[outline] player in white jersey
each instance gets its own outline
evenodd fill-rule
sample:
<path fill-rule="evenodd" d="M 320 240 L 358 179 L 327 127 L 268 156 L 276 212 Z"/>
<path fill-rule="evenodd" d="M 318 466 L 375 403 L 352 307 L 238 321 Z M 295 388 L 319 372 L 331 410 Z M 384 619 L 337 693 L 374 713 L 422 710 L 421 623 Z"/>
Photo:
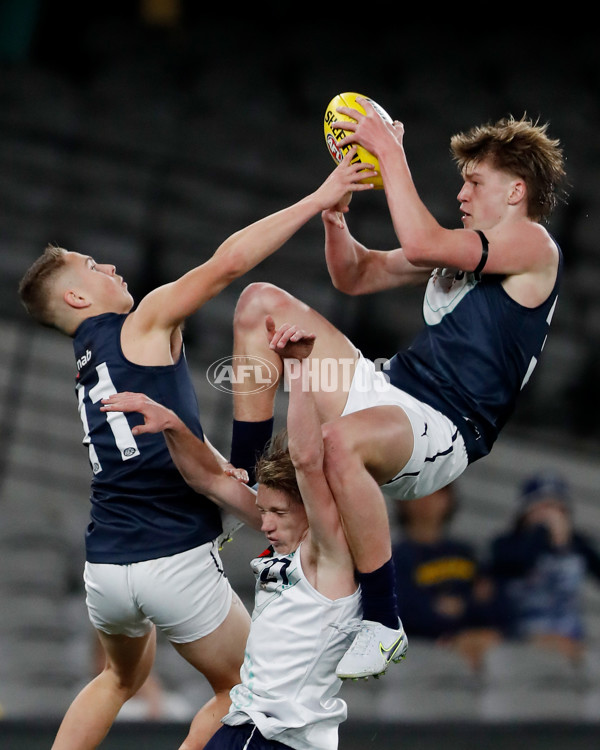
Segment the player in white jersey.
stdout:
<path fill-rule="evenodd" d="M 265 335 L 265 322 L 271 315 L 276 326 L 291 321 L 318 335 L 311 357 L 316 370 L 329 376 L 314 396 L 323 424 L 326 476 L 340 510 L 363 592 L 364 627 L 337 671 L 345 677 L 384 672 L 387 665 L 381 653 L 380 625 L 393 630 L 398 619 L 390 593 L 394 577 L 389 530 L 381 535 L 388 521 L 382 486 L 400 500 L 427 494 L 457 478 L 471 462 L 487 454 L 512 411 L 521 388 L 527 383 L 542 351 L 557 300 L 562 264 L 561 251 L 542 223 L 553 210 L 564 171 L 560 144 L 546 135 L 546 126 L 510 117 L 454 136 L 450 143 L 464 183 L 458 195 L 464 228 L 442 228 L 422 202 L 414 185 L 404 149 L 404 126 L 385 122 L 367 100 L 360 100 L 366 114 L 345 107 L 338 110 L 354 119 L 340 125 L 350 133 L 340 146 L 358 142 L 378 158 L 388 206 L 401 247 L 388 251 L 369 249 L 351 235 L 343 211 L 323 211 L 327 267 L 336 289 L 351 295 L 368 294 L 423 282 L 427 284 L 424 302 L 424 327 L 410 347 L 391 358 L 380 373 L 334 325 L 292 295 L 267 283 L 247 286 L 239 299 L 234 320 L 234 355 L 266 358 L 281 372 L 282 360 Z M 272 416 L 276 388 L 260 390 L 250 378 L 234 392 L 234 428 L 247 434 Z"/>
<path fill-rule="evenodd" d="M 259 484 L 257 504 L 263 516 L 263 528 L 271 547 L 251 564 L 256 577 L 255 603 L 240 683 L 231 690 L 232 707 L 223 721 L 227 727 L 207 745 L 214 750 L 231 747 L 234 736 L 252 737 L 247 746 L 256 750 L 282 745 L 300 750 L 332 750 L 337 747 L 338 727 L 347 715 L 345 702 L 336 696 L 341 684 L 334 669 L 350 643 L 349 637 L 360 616 L 360 597 L 354 577 L 352 564 L 335 507 L 331 508 L 330 492 L 324 485 L 313 490 L 314 470 L 296 463 L 298 483 L 302 488 L 303 501 L 292 486 L 293 472 L 288 453 L 276 438 L 259 463 L 256 474 Z M 307 422 L 293 416 L 290 425 L 291 456 L 296 460 L 293 431 Z M 332 533 L 325 545 L 319 534 L 328 535 L 327 527 Z M 333 517 L 322 523 L 318 515 Z M 316 432 L 305 432 L 308 442 Z M 325 505 L 317 507 L 324 495 Z"/>
<path fill-rule="evenodd" d="M 336 696 L 341 684 L 335 673 L 336 665 L 349 644 L 353 625 L 360 621 L 360 596 L 354 574 L 354 567 L 336 505 L 323 473 L 323 445 L 320 422 L 311 388 L 303 388 L 304 378 L 291 379 L 287 426 L 287 447 L 284 434 L 276 437 L 258 463 L 256 475 L 259 482 L 256 502 L 270 548 L 251 563 L 256 576 L 256 598 L 240 683 L 231 690 L 232 707 L 223 720 L 224 724 L 207 744 L 207 750 L 244 747 L 248 750 L 291 748 L 298 750 L 336 750 L 338 743 L 338 726 L 347 716 L 346 703 Z M 135 431 L 163 431 L 175 462 L 187 482 L 200 493 L 225 500 L 230 507 L 247 502 L 246 487 L 237 486 L 207 463 L 204 446 L 173 413 L 139 394 L 116 394 L 103 401 L 105 411 L 141 411 L 146 424 Z M 299 365 L 301 374 L 308 375 L 307 359 L 315 339 L 287 326 L 288 337 L 296 333 L 303 343 L 289 342 L 282 354 Z M 395 657 L 400 659 L 406 644 L 404 640 Z"/>

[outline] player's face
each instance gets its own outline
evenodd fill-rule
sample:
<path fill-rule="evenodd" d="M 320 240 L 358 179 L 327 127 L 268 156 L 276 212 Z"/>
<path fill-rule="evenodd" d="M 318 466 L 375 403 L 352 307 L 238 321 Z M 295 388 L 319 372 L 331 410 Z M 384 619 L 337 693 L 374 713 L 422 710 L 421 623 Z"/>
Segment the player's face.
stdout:
<path fill-rule="evenodd" d="M 292 498 L 285 492 L 259 485 L 256 502 L 258 508 L 261 514 L 262 522 L 261 529 L 266 536 L 269 543 L 278 554 L 287 554 L 297 549 L 306 534 L 308 527 L 306 512 L 302 503 Z"/>
<path fill-rule="evenodd" d="M 133 305 L 133 300 L 122 277 L 116 274 L 116 269 L 114 265 L 96 263 L 93 258 L 74 252 L 65 252 L 65 261 L 71 272 L 69 279 L 79 285 L 82 294 L 97 306 L 111 312 L 123 313 L 129 311 Z"/>
<path fill-rule="evenodd" d="M 460 209 L 462 213 L 462 221 L 465 228 L 485 230 L 497 225 L 506 217 L 509 206 L 514 204 L 515 196 L 519 194 L 517 188 L 523 186 L 522 181 L 506 172 L 495 168 L 488 161 L 481 161 L 466 168 L 463 172 L 464 184 L 457 197 L 460 203 Z"/>

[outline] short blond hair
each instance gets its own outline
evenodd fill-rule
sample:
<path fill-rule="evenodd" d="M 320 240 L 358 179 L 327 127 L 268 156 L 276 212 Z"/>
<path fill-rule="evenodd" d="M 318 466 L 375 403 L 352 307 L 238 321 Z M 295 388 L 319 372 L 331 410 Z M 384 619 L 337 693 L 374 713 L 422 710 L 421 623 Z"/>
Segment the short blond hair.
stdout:
<path fill-rule="evenodd" d="M 38 257 L 25 273 L 20 282 L 18 290 L 20 298 L 28 313 L 37 321 L 47 327 L 57 327 L 51 309 L 51 283 L 65 266 L 65 250 L 55 245 L 48 245 L 42 255 Z"/>
<path fill-rule="evenodd" d="M 299 489 L 295 469 L 289 451 L 286 430 L 282 430 L 274 436 L 263 453 L 259 458 L 256 465 L 255 475 L 258 483 L 272 489 L 282 491 L 298 502 L 303 502 Z"/>
<path fill-rule="evenodd" d="M 566 177 L 562 148 L 559 141 L 549 138 L 547 134 L 548 123 L 541 125 L 524 116 L 520 120 L 510 117 L 499 119 L 496 123 L 473 127 L 469 131 L 452 136 L 450 145 L 453 157 L 461 171 L 484 160 L 490 160 L 494 167 L 523 179 L 527 187 L 527 216 L 536 221 L 548 219 L 560 199 L 566 199 L 566 193 L 560 188 Z"/>

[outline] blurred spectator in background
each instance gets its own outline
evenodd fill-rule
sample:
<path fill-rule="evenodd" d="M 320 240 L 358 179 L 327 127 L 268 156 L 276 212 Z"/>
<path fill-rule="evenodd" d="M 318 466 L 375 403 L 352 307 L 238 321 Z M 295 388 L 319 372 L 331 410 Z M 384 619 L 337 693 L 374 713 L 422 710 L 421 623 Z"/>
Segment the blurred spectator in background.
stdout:
<path fill-rule="evenodd" d="M 449 485 L 431 494 L 411 501 L 397 501 L 398 522 L 401 528 L 401 537 L 394 543 L 393 554 L 396 570 L 398 602 L 401 617 L 408 636 L 429 639 L 458 649 L 473 667 L 477 668 L 485 649 L 501 640 L 505 609 L 499 600 L 493 584 L 483 575 L 473 544 L 450 535 L 448 529 L 458 507 L 455 486 Z"/>
<path fill-rule="evenodd" d="M 584 580 L 588 573 L 600 581 L 600 551 L 593 541 L 573 527 L 572 500 L 568 485 L 563 477 L 553 472 L 544 472 L 531 477 L 522 485 L 513 527 L 509 532 L 495 538 L 491 543 L 490 571 L 506 595 L 511 620 L 509 634 L 513 638 L 530 641 L 564 653 L 575 659 L 582 653 L 584 629 L 581 597 Z"/>

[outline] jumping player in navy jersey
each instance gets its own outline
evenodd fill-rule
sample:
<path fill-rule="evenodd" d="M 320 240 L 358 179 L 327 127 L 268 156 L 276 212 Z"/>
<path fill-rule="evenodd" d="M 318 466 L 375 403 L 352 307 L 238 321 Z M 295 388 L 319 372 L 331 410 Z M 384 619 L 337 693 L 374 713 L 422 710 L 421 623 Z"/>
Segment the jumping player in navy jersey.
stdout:
<path fill-rule="evenodd" d="M 106 668 L 78 694 L 62 721 L 53 750 L 83 750 L 97 747 L 107 733 L 124 702 L 138 691 L 151 670 L 155 648 L 155 626 L 160 628 L 182 656 L 206 676 L 216 694 L 197 714 L 181 750 L 202 749 L 229 707 L 229 691 L 238 681 L 250 619 L 222 571 L 216 540 L 222 530 L 220 512 L 211 500 L 198 496 L 186 484 L 170 459 L 164 439 L 159 435 L 136 435 L 136 416 L 101 412 L 101 399 L 119 390 L 139 390 L 177 413 L 198 438 L 204 439 L 194 392 L 183 349 L 182 323 L 233 281 L 274 252 L 314 215 L 339 204 L 349 191 L 366 189 L 350 155 L 316 191 L 296 203 L 230 236 L 207 261 L 175 281 L 153 290 L 134 307 L 133 297 L 113 265 L 98 262 L 86 255 L 50 246 L 20 281 L 20 297 L 33 318 L 72 337 L 77 367 L 76 393 L 92 470 L 91 521 L 86 534 L 85 580 L 89 617 L 96 628 L 106 656 Z M 253 505 L 241 518 L 259 528 L 260 517 Z M 212 452 L 225 472 L 227 460 Z"/>
<path fill-rule="evenodd" d="M 448 229 L 441 226 L 421 201 L 406 160 L 402 122 L 386 123 L 367 100 L 361 100 L 366 114 L 345 107 L 338 110 L 356 120 L 339 125 L 350 132 L 340 146 L 358 142 L 378 158 L 392 221 L 401 247 L 390 251 L 370 250 L 352 236 L 344 218 L 350 207 L 324 211 L 326 263 L 335 288 L 350 295 L 360 295 L 422 282 L 427 283 L 423 306 L 425 327 L 408 349 L 396 354 L 379 369 L 327 320 L 285 291 L 268 284 L 253 283 L 242 292 L 234 319 L 234 354 L 268 357 L 282 371 L 277 341 L 264 331 L 288 321 L 318 336 L 311 356 L 316 368 L 327 359 L 328 380 L 315 394 L 323 425 L 326 475 L 338 505 L 363 590 L 363 630 L 337 667 L 340 677 L 361 677 L 386 671 L 386 646 L 397 641 L 403 631 L 389 597 L 394 577 L 390 537 L 380 532 L 388 523 L 385 496 L 409 500 L 432 492 L 456 479 L 470 463 L 486 455 L 512 412 L 519 393 L 529 379 L 542 352 L 557 301 L 562 265 L 561 250 L 542 224 L 556 204 L 564 174 L 561 145 L 547 136 L 547 126 L 510 117 L 454 136 L 450 144 L 464 183 L 458 195 L 464 228 Z M 234 419 L 248 433 L 273 413 L 274 388 L 249 396 L 239 389 L 234 395 Z"/>

